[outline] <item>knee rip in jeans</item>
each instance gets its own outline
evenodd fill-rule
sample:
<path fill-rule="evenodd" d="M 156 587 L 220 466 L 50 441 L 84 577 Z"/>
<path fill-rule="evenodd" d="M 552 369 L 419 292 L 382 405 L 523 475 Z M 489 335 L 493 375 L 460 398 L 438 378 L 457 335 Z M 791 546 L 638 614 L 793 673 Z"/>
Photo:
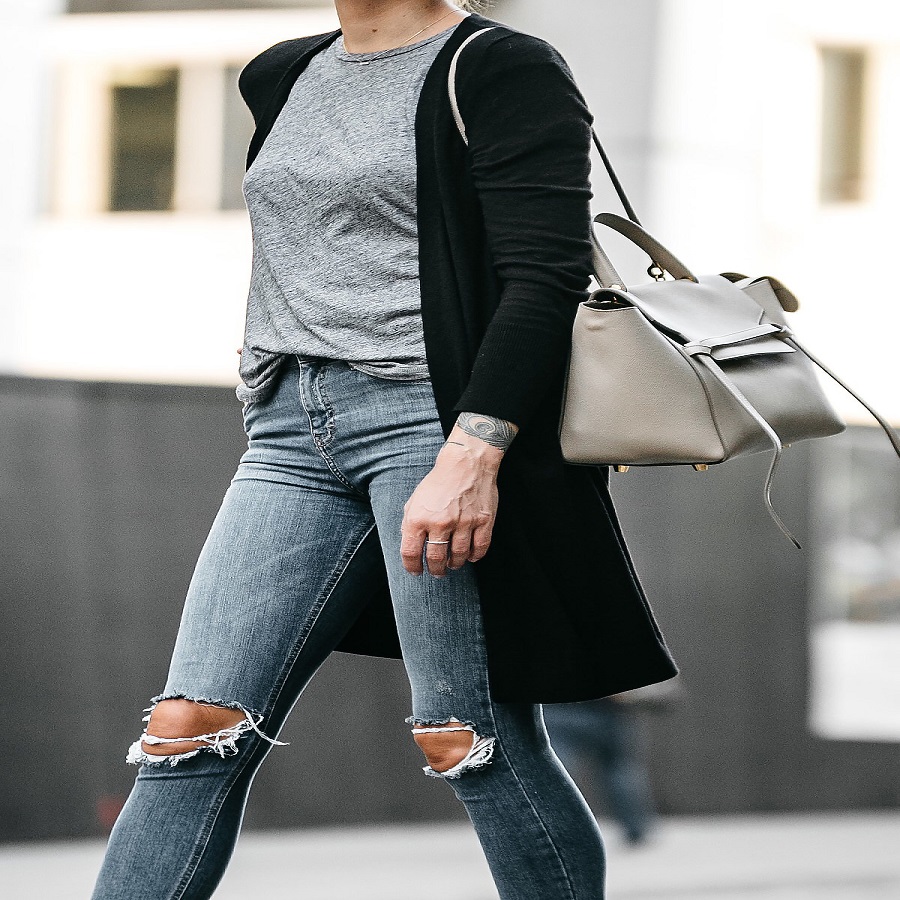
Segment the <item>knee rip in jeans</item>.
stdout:
<path fill-rule="evenodd" d="M 259 727 L 264 716 L 247 709 L 237 702 L 176 696 L 155 698 L 142 720 L 148 723 L 139 739 L 130 746 L 126 759 L 129 764 L 156 766 L 173 766 L 204 751 L 211 752 L 223 758 L 237 754 L 237 740 L 251 731 L 273 745 L 284 746 L 284 743 L 268 737 Z"/>
<path fill-rule="evenodd" d="M 465 772 L 488 765 L 492 759 L 496 739 L 492 737 L 481 737 L 476 731 L 473 723 L 467 723 L 451 717 L 440 721 L 407 719 L 408 724 L 413 724 L 412 733 L 417 744 L 423 752 L 428 762 L 423 771 L 431 777 L 450 779 L 458 778 Z"/>

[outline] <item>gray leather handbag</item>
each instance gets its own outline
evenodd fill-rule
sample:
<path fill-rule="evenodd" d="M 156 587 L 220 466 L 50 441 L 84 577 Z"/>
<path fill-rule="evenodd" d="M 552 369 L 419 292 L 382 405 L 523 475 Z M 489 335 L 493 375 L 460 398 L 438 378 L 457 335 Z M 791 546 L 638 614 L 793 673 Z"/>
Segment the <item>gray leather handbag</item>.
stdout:
<path fill-rule="evenodd" d="M 600 287 L 576 311 L 560 425 L 560 441 L 564 459 L 575 464 L 614 466 L 620 472 L 634 466 L 690 465 L 699 471 L 743 454 L 774 451 L 762 494 L 769 513 L 787 537 L 800 547 L 772 507 L 770 488 L 784 448 L 797 441 L 837 434 L 846 427 L 824 394 L 814 369 L 816 364 L 863 404 L 882 426 L 900 456 L 900 440 L 888 423 L 831 371 L 799 343 L 784 314 L 798 310 L 798 300 L 778 281 L 769 277 L 750 278 L 733 273 L 698 277 L 643 229 L 595 132 L 592 138 L 629 218 L 603 212 L 593 222 L 621 233 L 650 257 L 652 282 L 626 287 L 592 230 L 595 277 Z M 469 37 L 452 61 L 448 88 L 454 116 L 462 138 L 468 142 L 455 95 L 455 75 L 459 54 L 482 30 Z"/>
<path fill-rule="evenodd" d="M 800 440 L 837 434 L 846 428 L 821 389 L 811 361 L 788 327 L 784 313 L 798 309 L 796 298 L 780 283 L 767 277 L 753 279 L 731 273 L 697 277 L 633 221 L 605 213 L 594 220 L 629 237 L 650 255 L 655 282 L 627 288 L 596 240 L 594 245 L 596 277 L 601 286 L 576 312 L 559 435 L 564 457 L 572 463 L 614 465 L 621 472 L 632 466 L 687 464 L 699 470 L 741 455 L 773 449 L 774 454 L 764 489 L 765 504 L 781 529 L 796 543 L 773 509 L 770 496 L 772 480 L 784 446 Z"/>

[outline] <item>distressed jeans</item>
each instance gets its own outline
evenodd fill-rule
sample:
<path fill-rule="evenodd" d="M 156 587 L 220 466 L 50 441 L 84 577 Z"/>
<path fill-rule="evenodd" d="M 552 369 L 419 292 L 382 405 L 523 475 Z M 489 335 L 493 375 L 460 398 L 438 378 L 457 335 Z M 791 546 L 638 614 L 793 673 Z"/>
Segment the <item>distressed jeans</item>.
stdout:
<path fill-rule="evenodd" d="M 441 774 L 426 766 L 425 773 L 445 779 L 465 806 L 483 848 L 502 900 L 603 900 L 604 850 L 595 820 L 547 741 L 540 705 L 495 703 L 490 694 L 480 607 L 473 563 L 439 578 L 410 575 L 402 566 L 399 550 L 403 506 L 421 479 L 431 470 L 443 440 L 429 380 L 406 382 L 373 377 L 334 360 L 293 358 L 283 367 L 273 396 L 244 407 L 248 444 L 198 561 L 188 594 L 164 692 L 154 699 L 187 698 L 244 710 L 247 720 L 210 738 L 209 745 L 189 755 L 147 756 L 137 740 L 128 757 L 141 766 L 132 792 L 114 828 L 93 900 L 200 900 L 213 894 L 235 846 L 250 785 L 299 695 L 368 601 L 373 575 L 385 564 L 412 698 L 411 723 L 437 726 L 457 719 L 473 731 L 473 749 L 461 764 Z"/>

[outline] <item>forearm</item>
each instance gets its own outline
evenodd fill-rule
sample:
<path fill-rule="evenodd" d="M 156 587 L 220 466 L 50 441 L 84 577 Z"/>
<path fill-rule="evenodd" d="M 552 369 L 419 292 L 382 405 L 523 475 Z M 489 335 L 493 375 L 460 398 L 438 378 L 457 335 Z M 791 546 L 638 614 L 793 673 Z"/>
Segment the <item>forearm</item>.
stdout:
<path fill-rule="evenodd" d="M 560 397 L 557 387 L 563 378 L 570 349 L 573 324 L 577 309 L 576 302 L 557 302 L 548 299 L 549 292 L 540 300 L 502 302 L 494 314 L 482 341 L 466 387 L 454 403 L 454 413 L 471 410 L 515 423 L 520 427 L 526 427 L 531 418 L 542 405 L 551 389 Z"/>

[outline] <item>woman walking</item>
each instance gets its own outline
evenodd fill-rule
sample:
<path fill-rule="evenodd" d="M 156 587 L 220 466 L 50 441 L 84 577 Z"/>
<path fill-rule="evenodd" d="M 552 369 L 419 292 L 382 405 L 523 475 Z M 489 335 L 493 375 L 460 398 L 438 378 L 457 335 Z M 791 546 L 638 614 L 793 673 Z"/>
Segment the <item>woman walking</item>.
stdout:
<path fill-rule="evenodd" d="M 601 470 L 564 465 L 556 433 L 568 339 L 589 278 L 589 114 L 564 62 L 549 45 L 441 0 L 335 0 L 341 31 L 277 43 L 243 70 L 239 87 L 256 120 L 244 188 L 253 227 L 254 255 L 239 390 L 249 442 L 194 571 L 165 689 L 154 701 L 145 731 L 128 755 L 140 768 L 135 787 L 114 829 L 94 900 L 198 900 L 212 896 L 233 849 L 250 785 L 295 701 L 333 649 L 403 658 L 412 690 L 410 727 L 432 777 L 445 779 L 468 809 L 502 900 L 597 900 L 604 896 L 604 848 L 595 821 L 548 745 L 539 703 L 593 698 L 669 678 L 676 672 L 631 567 Z M 451 64 L 460 48 L 454 79 L 466 144 L 447 95 Z"/>

